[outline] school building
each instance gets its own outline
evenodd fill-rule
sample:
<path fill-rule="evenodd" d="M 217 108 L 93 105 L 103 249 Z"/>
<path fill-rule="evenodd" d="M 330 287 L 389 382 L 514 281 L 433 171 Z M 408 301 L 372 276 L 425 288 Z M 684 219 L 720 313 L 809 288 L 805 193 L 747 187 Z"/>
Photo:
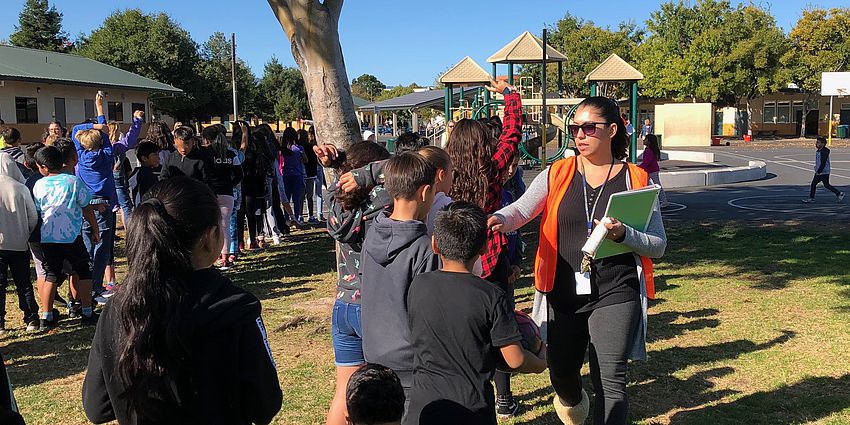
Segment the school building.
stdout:
<path fill-rule="evenodd" d="M 134 110 L 143 110 L 147 112 L 146 120 L 150 120 L 150 98 L 157 96 L 169 96 L 183 92 L 180 89 L 94 60 L 75 55 L 9 46 L 0 46 L 0 119 L 20 130 L 23 143 L 38 141 L 50 122 L 56 120 L 69 128 L 88 119 L 94 119 L 96 113 L 94 100 L 98 89 L 107 92 L 104 108 L 108 119 L 124 123 L 129 127 Z"/>

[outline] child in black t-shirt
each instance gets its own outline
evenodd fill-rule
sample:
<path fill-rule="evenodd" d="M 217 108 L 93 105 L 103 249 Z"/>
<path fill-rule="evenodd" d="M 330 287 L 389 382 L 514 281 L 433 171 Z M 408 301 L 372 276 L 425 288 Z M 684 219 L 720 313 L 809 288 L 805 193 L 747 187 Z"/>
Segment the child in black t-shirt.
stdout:
<path fill-rule="evenodd" d="M 135 205 L 139 205 L 144 200 L 144 196 L 147 192 L 158 180 L 155 170 L 160 165 L 159 146 L 152 142 L 147 140 L 138 144 L 136 148 L 136 155 L 141 165 L 131 173 L 128 180 L 131 196 Z"/>
<path fill-rule="evenodd" d="M 438 213 L 432 243 L 433 249 L 440 257 L 442 267 L 440 271 L 422 274 L 413 280 L 407 300 L 409 321 L 414 349 L 414 375 L 409 408 L 403 424 L 496 424 L 495 397 L 490 382 L 501 359 L 518 373 L 540 373 L 546 369 L 545 354 L 538 357 L 520 346 L 521 336 L 509 301 L 504 290 L 470 273 L 476 261 L 485 248 L 487 239 L 486 215 L 480 207 L 466 202 L 454 202 Z"/>

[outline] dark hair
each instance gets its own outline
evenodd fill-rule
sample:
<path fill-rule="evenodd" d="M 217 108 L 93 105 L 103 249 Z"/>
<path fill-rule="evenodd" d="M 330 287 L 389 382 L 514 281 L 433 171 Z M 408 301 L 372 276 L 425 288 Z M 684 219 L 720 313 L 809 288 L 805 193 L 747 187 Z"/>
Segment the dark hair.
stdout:
<path fill-rule="evenodd" d="M 258 130 L 249 135 L 247 147 L 245 151 L 245 158 L 243 162 L 243 172 L 245 176 L 260 177 L 265 177 L 271 170 L 271 166 L 272 162 L 268 156 L 268 149 L 265 137 Z"/>
<path fill-rule="evenodd" d="M 64 164 L 68 164 L 77 159 L 76 147 L 74 143 L 71 139 L 66 137 L 61 137 L 63 138 L 59 138 L 53 142 L 52 146 L 59 150 L 62 156 Z"/>
<path fill-rule="evenodd" d="M 28 169 L 33 170 L 37 170 L 37 162 L 35 156 L 36 152 L 46 146 L 42 143 L 38 142 L 27 145 L 24 150 L 24 164 Z"/>
<path fill-rule="evenodd" d="M 456 123 L 450 135 L 446 149 L 454 165 L 453 171 L 454 183 L 449 195 L 455 201 L 461 200 L 485 207 L 487 192 L 490 183 L 499 180 L 499 171 L 494 165 L 492 160 L 494 149 L 488 126 L 478 121 L 469 119 L 462 119 Z"/>
<path fill-rule="evenodd" d="M 19 143 L 21 138 L 21 134 L 19 130 L 13 127 L 5 127 L 0 131 L 0 135 L 4 138 L 5 142 L 13 146 L 17 145 Z"/>
<path fill-rule="evenodd" d="M 173 136 L 168 126 L 162 121 L 155 120 L 149 124 L 147 134 L 145 138 L 146 139 L 158 145 L 161 150 L 170 150 L 173 146 Z"/>
<path fill-rule="evenodd" d="M 583 107 L 587 107 L 595 109 L 605 122 L 610 123 L 617 124 L 617 130 L 611 141 L 611 148 L 614 158 L 621 160 L 627 156 L 630 142 L 626 133 L 625 123 L 620 114 L 619 106 L 615 100 L 599 96 L 594 97 L 589 97 L 584 100 L 578 105 L 577 110 Z"/>
<path fill-rule="evenodd" d="M 395 154 L 399 154 L 410 151 L 416 151 L 420 149 L 426 145 L 426 143 L 423 143 L 421 136 L 417 133 L 409 132 L 405 132 L 397 137 L 395 145 Z"/>
<path fill-rule="evenodd" d="M 446 259 L 466 263 L 480 254 L 487 242 L 487 216 L 481 207 L 464 201 L 458 201 L 450 204 L 436 213 L 434 235 L 440 255 Z"/>
<path fill-rule="evenodd" d="M 128 222 L 127 241 L 127 259 L 132 264 L 112 303 L 117 310 L 120 325 L 126 337 L 119 340 L 118 355 L 118 373 L 126 388 L 125 394 L 132 412 L 139 418 L 154 422 L 165 418 L 176 404 L 192 395 L 193 389 L 181 388 L 188 380 L 192 354 L 189 347 L 192 336 L 187 325 L 187 306 L 183 305 L 187 292 L 187 281 L 193 270 L 191 259 L 193 247 L 206 231 L 218 225 L 220 214 L 216 197 L 206 184 L 185 176 L 178 176 L 156 184 L 147 192 L 145 201 L 136 206 L 132 222 Z"/>
<path fill-rule="evenodd" d="M 355 143 L 345 151 L 345 160 L 338 170 L 339 175 L 364 166 L 372 162 L 377 161 L 385 160 L 390 157 L 389 152 L 383 147 L 374 142 L 365 141 Z M 346 210 L 353 210 L 368 198 L 372 188 L 366 187 L 359 188 L 351 192 L 337 191 L 334 197 Z"/>
<path fill-rule="evenodd" d="M 827 143 L 827 139 L 825 137 L 821 136 L 817 136 L 816 141 L 816 143 Z"/>
<path fill-rule="evenodd" d="M 51 172 L 60 172 L 64 165 L 63 154 L 55 146 L 47 146 L 35 152 L 35 159 L 37 164 L 46 168 Z"/>
<path fill-rule="evenodd" d="M 428 145 L 421 148 L 416 151 L 439 170 L 447 170 L 451 167 L 452 163 L 451 159 L 447 152 L 441 148 L 436 146 L 432 146 Z"/>
<path fill-rule="evenodd" d="M 152 154 L 157 154 L 161 149 L 155 143 L 145 140 L 141 142 L 136 146 L 136 155 L 140 160 L 142 157 L 146 157 Z"/>
<path fill-rule="evenodd" d="M 359 425 L 388 423 L 400 421 L 404 413 L 405 395 L 399 378 L 390 368 L 377 364 L 365 364 L 355 371 L 351 376 L 346 387 L 346 405 L 350 423 Z"/>
<path fill-rule="evenodd" d="M 210 146 L 209 147 L 217 158 L 226 158 L 228 153 L 229 145 L 225 135 L 220 130 L 217 126 L 213 125 L 203 129 L 202 136 L 204 140 L 210 142 Z"/>
<path fill-rule="evenodd" d="M 231 142 L 232 146 L 236 146 L 241 148 L 242 140 L 242 135 L 243 131 L 239 123 L 244 123 L 248 132 L 248 139 L 251 140 L 251 129 L 250 124 L 245 121 L 239 120 L 232 123 L 232 131 Z"/>
<path fill-rule="evenodd" d="M 302 145 L 303 146 L 305 146 L 309 144 L 308 133 L 307 131 L 303 129 L 299 129 L 298 131 L 297 129 L 297 135 L 298 143 Z"/>
<path fill-rule="evenodd" d="M 658 142 L 657 136 L 653 134 L 646 134 L 644 141 L 646 145 L 655 155 L 658 160 L 662 159 L 661 158 L 661 151 Z"/>
<path fill-rule="evenodd" d="M 195 135 L 194 131 L 191 127 L 187 126 L 181 126 L 173 131 L 173 135 L 175 140 L 192 141 Z"/>
<path fill-rule="evenodd" d="M 48 133 L 50 125 L 55 124 L 57 124 L 60 128 L 62 130 L 60 136 L 65 137 L 67 132 L 67 130 L 61 122 L 57 120 L 54 120 L 49 123 L 48 122 L 48 126 L 45 130 L 45 133 Z"/>
<path fill-rule="evenodd" d="M 390 195 L 394 199 L 414 200 L 418 189 L 425 185 L 433 185 L 436 177 L 436 168 L 422 156 L 415 152 L 405 152 L 388 160 L 384 168 L 385 181 L 384 185 Z"/>

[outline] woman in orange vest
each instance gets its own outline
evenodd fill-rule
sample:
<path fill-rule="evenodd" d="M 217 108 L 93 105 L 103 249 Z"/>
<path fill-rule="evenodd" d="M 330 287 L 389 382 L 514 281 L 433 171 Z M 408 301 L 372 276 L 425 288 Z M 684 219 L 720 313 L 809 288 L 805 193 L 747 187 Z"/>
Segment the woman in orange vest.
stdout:
<path fill-rule="evenodd" d="M 590 370 L 595 397 L 593 424 L 626 424 L 628 404 L 626 393 L 627 360 L 645 360 L 646 300 L 654 296 L 651 259 L 661 257 L 666 249 L 666 236 L 660 212 L 656 207 L 646 232 L 640 232 L 613 219 L 604 225 L 609 229 L 608 238 L 629 247 L 633 252 L 598 260 L 586 259 L 581 250 L 594 226 L 599 225 L 611 194 L 648 185 L 650 181 L 645 171 L 634 165 L 623 162 L 629 145 L 617 103 L 603 96 L 585 99 L 578 107 L 569 130 L 576 142 L 580 156 L 559 160 L 535 178 L 525 194 L 515 203 L 496 212 L 488 221 L 492 230 L 506 232 L 518 229 L 542 213 L 535 267 L 535 286 L 549 304 L 545 307 L 550 378 L 556 393 L 554 400 L 555 410 L 564 424 L 582 424 L 589 414 L 589 399 L 581 384 L 581 370 L 585 353 L 589 348 Z"/>

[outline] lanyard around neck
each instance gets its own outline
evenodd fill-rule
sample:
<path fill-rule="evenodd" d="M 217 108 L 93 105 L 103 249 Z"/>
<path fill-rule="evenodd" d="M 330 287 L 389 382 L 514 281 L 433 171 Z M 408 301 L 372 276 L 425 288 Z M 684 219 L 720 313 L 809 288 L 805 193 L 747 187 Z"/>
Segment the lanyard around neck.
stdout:
<path fill-rule="evenodd" d="M 585 214 L 587 222 L 587 236 L 590 237 L 593 227 L 593 217 L 600 198 L 601 198 L 605 188 L 609 180 L 615 163 L 613 159 L 610 165 L 606 178 L 594 200 L 592 209 L 588 207 L 587 192 L 587 188 L 586 169 L 582 160 L 578 158 L 581 167 L 582 183 L 582 190 L 583 190 Z"/>

